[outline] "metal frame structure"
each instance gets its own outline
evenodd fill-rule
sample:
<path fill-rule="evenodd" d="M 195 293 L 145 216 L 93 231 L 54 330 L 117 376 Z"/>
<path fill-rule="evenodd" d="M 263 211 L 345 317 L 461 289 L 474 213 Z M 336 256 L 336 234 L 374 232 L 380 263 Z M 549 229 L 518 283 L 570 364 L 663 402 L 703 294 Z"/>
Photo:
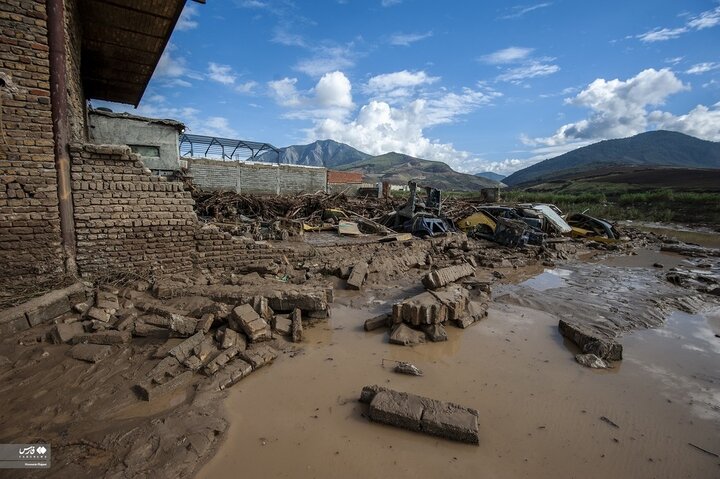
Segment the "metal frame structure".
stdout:
<path fill-rule="evenodd" d="M 280 150 L 272 145 L 267 143 L 231 139 L 208 136 L 187 134 L 182 134 L 179 138 L 179 153 L 181 157 L 199 157 L 203 158 L 214 157 L 219 157 L 223 160 L 233 161 L 248 160 L 255 160 L 263 153 L 271 151 L 275 151 L 277 158 L 277 162 L 280 163 Z M 241 155 L 242 151 L 250 151 L 249 156 Z"/>

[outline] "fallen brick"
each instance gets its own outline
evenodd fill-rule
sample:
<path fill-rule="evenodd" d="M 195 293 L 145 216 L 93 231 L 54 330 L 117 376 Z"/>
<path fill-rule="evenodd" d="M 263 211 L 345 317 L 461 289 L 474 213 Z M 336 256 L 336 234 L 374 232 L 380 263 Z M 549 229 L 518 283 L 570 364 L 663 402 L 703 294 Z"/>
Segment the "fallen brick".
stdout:
<path fill-rule="evenodd" d="M 405 346 L 418 344 L 426 342 L 426 337 L 424 332 L 414 330 L 403 323 L 396 325 L 390 334 L 389 341 L 392 344 L 396 344 Z"/>
<path fill-rule="evenodd" d="M 203 369 L 203 373 L 208 376 L 210 376 L 216 373 L 221 369 L 232 359 L 240 353 L 241 349 L 240 347 L 236 345 L 227 349 L 223 351 L 208 363 Z"/>
<path fill-rule="evenodd" d="M 88 318 L 104 322 L 106 323 L 109 322 L 111 315 L 107 310 L 96 307 L 91 307 L 86 314 Z"/>
<path fill-rule="evenodd" d="M 609 338 L 603 336 L 588 326 L 582 324 L 561 319 L 558 325 L 561 335 L 568 339 L 577 345 L 584 354 L 594 354 L 600 358 L 613 361 L 617 361 L 622 359 L 622 345 Z"/>
<path fill-rule="evenodd" d="M 303 338 L 302 313 L 300 309 L 295 309 L 292 314 L 291 323 L 291 337 L 293 342 L 301 342 Z"/>
<path fill-rule="evenodd" d="M 251 365 L 254 370 L 258 369 L 271 362 L 277 358 L 278 354 L 276 350 L 267 344 L 261 344 L 259 345 L 254 345 L 243 351 L 239 352 L 239 357 Z"/>
<path fill-rule="evenodd" d="M 56 325 L 52 334 L 54 343 L 64 343 L 71 342 L 72 339 L 77 336 L 85 333 L 83 325 L 79 322 L 75 322 L 71 323 L 61 323 Z"/>
<path fill-rule="evenodd" d="M 182 362 L 188 358 L 192 353 L 193 349 L 202 342 L 205 336 L 203 332 L 198 332 L 181 343 L 171 349 L 168 353 L 171 356 L 175 357 L 178 361 Z"/>
<path fill-rule="evenodd" d="M 191 371 L 186 371 L 162 384 L 156 385 L 149 383 L 142 383 L 137 385 L 136 388 L 143 399 L 147 401 L 151 401 L 185 387 L 192 381 L 194 373 Z"/>
<path fill-rule="evenodd" d="M 243 304 L 233 309 L 233 314 L 232 318 L 237 322 L 237 326 L 246 334 L 251 342 L 257 342 L 271 339 L 270 329 L 268 325 L 249 304 Z"/>
<path fill-rule="evenodd" d="M 232 386 L 251 373 L 253 369 L 251 365 L 241 359 L 235 359 L 219 374 L 216 380 L 216 388 L 219 390 L 223 390 Z"/>
<path fill-rule="evenodd" d="M 286 315 L 277 315 L 274 320 L 274 330 L 278 333 L 285 336 L 290 336 L 292 329 L 292 320 Z"/>
<path fill-rule="evenodd" d="M 447 332 L 445 328 L 442 324 L 434 324 L 430 325 L 427 325 L 422 328 L 428 338 L 433 342 L 439 342 L 448 340 Z"/>
<path fill-rule="evenodd" d="M 350 289 L 354 289 L 359 290 L 362 286 L 367 278 L 369 266 L 367 262 L 362 261 L 357 263 L 353 266 L 352 271 L 349 276 L 347 280 L 347 284 Z"/>
<path fill-rule="evenodd" d="M 479 444 L 478 411 L 452 403 L 440 401 L 412 394 L 391 390 L 377 386 L 366 386 L 361 393 L 360 401 L 369 405 L 369 418 L 374 421 L 457 441 L 475 444 Z"/>
<path fill-rule="evenodd" d="M 387 327 L 389 324 L 391 315 L 386 313 L 369 319 L 365 321 L 364 326 L 365 331 L 371 331 L 383 327 Z"/>
<path fill-rule="evenodd" d="M 75 359 L 93 363 L 96 363 L 108 356 L 112 351 L 112 346 L 95 344 L 77 344 L 70 349 L 70 355 Z"/>
<path fill-rule="evenodd" d="M 423 284 L 426 288 L 434 290 L 445 286 L 467 276 L 473 275 L 476 269 L 469 264 L 465 263 L 435 270 L 427 274 L 422 280 Z"/>
<path fill-rule="evenodd" d="M 103 344 L 108 345 L 126 343 L 130 342 L 131 336 L 130 331 L 121 331 L 109 330 L 104 332 L 89 333 L 78 335 L 73 338 L 73 343 L 78 344 L 82 343 L 95 344 Z"/>

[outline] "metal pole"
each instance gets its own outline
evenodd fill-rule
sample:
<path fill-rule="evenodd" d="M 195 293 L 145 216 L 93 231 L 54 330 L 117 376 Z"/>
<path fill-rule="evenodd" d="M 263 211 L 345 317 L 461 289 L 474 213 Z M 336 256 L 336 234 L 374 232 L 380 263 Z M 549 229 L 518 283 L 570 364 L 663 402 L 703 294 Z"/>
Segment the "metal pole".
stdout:
<path fill-rule="evenodd" d="M 70 136 L 68 118 L 68 103 L 66 85 L 67 70 L 66 65 L 64 10 L 64 0 L 47 0 L 46 6 L 47 12 L 47 22 L 50 63 L 50 83 L 51 103 L 54 143 L 54 149 L 61 236 L 65 259 L 65 270 L 68 275 L 77 276 L 75 226 L 74 224 L 69 149 Z"/>

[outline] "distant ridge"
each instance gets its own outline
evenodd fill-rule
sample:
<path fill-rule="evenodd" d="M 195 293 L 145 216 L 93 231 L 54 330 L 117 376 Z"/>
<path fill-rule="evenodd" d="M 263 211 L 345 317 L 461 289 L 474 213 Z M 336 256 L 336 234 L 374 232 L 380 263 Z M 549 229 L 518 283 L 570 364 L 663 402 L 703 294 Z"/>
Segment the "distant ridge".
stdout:
<path fill-rule="evenodd" d="M 453 171 L 450 166 L 443 162 L 426 160 L 398 153 L 392 152 L 343 165 L 339 169 L 363 172 L 366 177 L 371 178 L 375 181 L 389 181 L 395 184 L 405 184 L 410 180 L 416 180 L 421 184 L 435 187 L 443 190 L 466 191 L 476 191 L 483 188 L 499 186 L 499 182 L 482 177 Z"/>
<path fill-rule="evenodd" d="M 501 182 L 506 178 L 506 175 L 502 175 L 494 172 L 487 171 L 485 172 L 475 173 L 475 176 L 479 176 L 482 177 L 496 181 Z"/>
<path fill-rule="evenodd" d="M 321 140 L 305 145 L 296 145 L 280 148 L 280 163 L 313 166 L 336 167 L 349 163 L 365 159 L 371 156 L 356 149 L 348 145 L 331 140 Z M 277 162 L 277 158 L 274 152 L 269 152 L 260 156 L 259 161 Z"/>
<path fill-rule="evenodd" d="M 567 176 L 574 176 L 614 166 L 624 167 L 633 166 L 668 166 L 690 168 L 720 168 L 720 143 L 703 140 L 677 132 L 659 130 L 639 134 L 628 138 L 607 140 L 574 150 L 559 156 L 541 162 L 516 172 L 504 179 L 503 183 L 511 186 L 535 184 Z"/>

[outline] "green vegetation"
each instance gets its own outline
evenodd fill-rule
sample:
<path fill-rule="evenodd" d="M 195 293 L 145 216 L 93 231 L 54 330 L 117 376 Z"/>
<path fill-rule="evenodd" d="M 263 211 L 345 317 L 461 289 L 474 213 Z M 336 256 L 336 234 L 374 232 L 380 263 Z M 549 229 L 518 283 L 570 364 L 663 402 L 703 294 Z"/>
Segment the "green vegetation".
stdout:
<path fill-rule="evenodd" d="M 556 205 L 565 212 L 585 212 L 589 215 L 614 220 L 634 220 L 672 222 L 692 224 L 720 224 L 720 192 L 706 192 L 684 191 L 667 188 L 655 189 L 636 185 L 579 181 L 545 184 L 526 190 L 508 190 L 501 193 L 503 202 L 551 203 Z"/>

